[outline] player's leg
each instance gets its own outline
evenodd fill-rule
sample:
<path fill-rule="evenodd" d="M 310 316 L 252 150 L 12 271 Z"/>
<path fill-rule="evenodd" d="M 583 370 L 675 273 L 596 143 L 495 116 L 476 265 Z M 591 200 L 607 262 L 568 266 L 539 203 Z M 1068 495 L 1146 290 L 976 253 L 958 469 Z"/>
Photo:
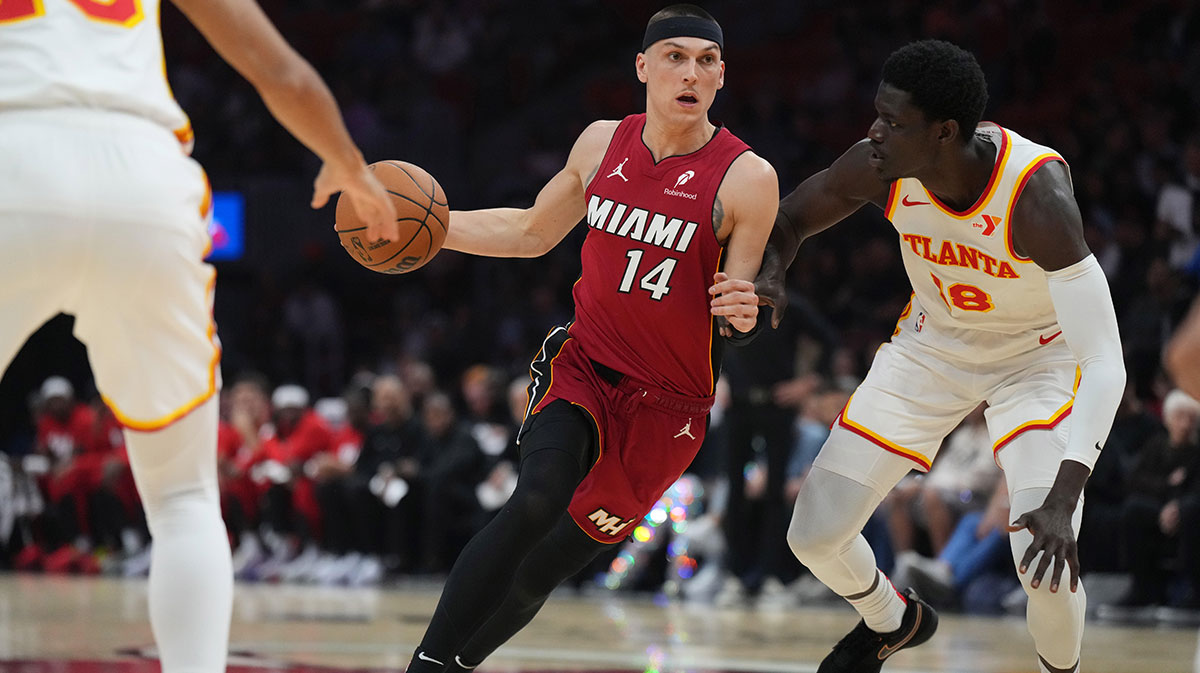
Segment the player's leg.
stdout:
<path fill-rule="evenodd" d="M 232 566 L 226 530 L 221 516 L 216 469 L 217 400 L 214 396 L 181 419 L 161 430 L 146 432 L 127 430 L 125 434 L 131 467 L 143 503 L 152 540 L 149 598 L 150 620 L 165 673 L 224 671 L 232 601 Z"/>
<path fill-rule="evenodd" d="M 1018 576 L 1028 597 L 1027 614 L 1028 629 L 1033 637 L 1042 673 L 1072 672 L 1078 669 L 1086 606 L 1086 593 L 1081 580 L 1075 593 L 1069 590 L 1069 570 L 1065 568 L 1059 591 L 1051 592 L 1048 576 L 1035 590 L 1030 584 L 1037 559 L 1029 572 Z M 1010 510 L 1012 519 L 1041 506 L 1050 490 L 1047 480 L 1053 482 L 1067 437 L 1069 418 L 1054 429 L 1030 431 L 1017 436 L 1002 449 L 1000 459 L 1004 467 L 1010 495 Z M 1018 565 L 1033 538 L 1028 529 L 1009 534 L 1014 563 Z M 1081 525 L 1083 505 L 1082 498 L 1073 515 L 1072 524 L 1077 537 Z"/>
<path fill-rule="evenodd" d="M 221 516 L 216 467 L 216 453 L 220 351 L 211 314 L 216 271 L 202 261 L 207 248 L 207 185 L 200 167 L 180 154 L 174 138 L 143 122 L 116 118 L 104 136 L 91 139 L 89 171 L 98 176 L 88 226 L 79 233 L 90 253 L 78 270 L 80 290 L 68 309 L 76 315 L 75 334 L 87 345 L 99 392 L 126 429 L 126 442 L 134 478 L 142 499 L 153 546 L 149 586 L 150 619 L 165 673 L 217 673 L 224 670 L 232 602 L 232 571 L 228 539 Z"/>
<path fill-rule="evenodd" d="M 531 621 L 557 586 L 579 572 L 609 546 L 593 539 L 581 530 L 572 517 L 564 514 L 551 532 L 531 551 L 517 571 L 515 579 L 504 601 L 486 624 L 481 627 L 447 666 L 447 671 L 466 671 L 474 668 Z"/>
<path fill-rule="evenodd" d="M 836 593 L 846 598 L 860 613 L 869 627 L 879 632 L 889 632 L 899 628 L 906 605 L 877 566 L 873 551 L 861 533 L 862 528 L 880 503 L 887 491 L 915 466 L 911 461 L 882 450 L 867 440 L 839 426 L 835 426 L 821 451 L 824 461 L 819 457 L 799 491 L 787 537 L 788 544 L 799 560 L 819 579 Z M 840 468 L 842 461 L 871 465 L 866 471 L 871 478 L 847 477 Z M 835 465 L 824 465 L 832 456 L 839 459 Z"/>
<path fill-rule="evenodd" d="M 486 527 L 474 536 L 460 554 L 451 570 L 429 626 L 407 669 L 409 673 L 440 671 L 497 611 L 512 587 L 518 569 L 532 550 L 545 538 L 565 512 L 578 485 L 590 467 L 593 451 L 593 429 L 590 421 L 570 403 L 556 399 L 531 419 L 521 441 L 523 454 L 519 478 L 514 493 Z"/>

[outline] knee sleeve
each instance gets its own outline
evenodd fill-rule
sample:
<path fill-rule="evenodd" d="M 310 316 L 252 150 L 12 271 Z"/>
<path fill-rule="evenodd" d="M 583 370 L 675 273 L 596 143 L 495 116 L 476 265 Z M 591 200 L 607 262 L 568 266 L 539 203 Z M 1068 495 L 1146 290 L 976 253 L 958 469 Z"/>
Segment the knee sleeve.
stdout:
<path fill-rule="evenodd" d="M 1027 624 L 1039 655 L 1054 667 L 1066 669 L 1074 665 L 1079 659 L 1086 607 L 1086 594 L 1081 581 L 1076 592 L 1070 592 L 1069 569 L 1064 566 L 1059 592 L 1050 592 L 1052 565 L 1037 590 L 1029 585 L 1040 556 L 1031 563 L 1029 571 L 1018 576 L 1029 598 L 1027 609 Z M 1050 489 L 1044 488 L 1033 488 L 1014 492 L 1011 496 L 1011 519 L 1015 518 L 1042 505 Z M 1011 550 L 1017 567 L 1034 536 L 1026 530 L 1010 533 Z M 1074 513 L 1072 524 L 1077 536 L 1082 518 L 1082 503 Z"/>
<path fill-rule="evenodd" d="M 800 489 L 787 535 L 788 544 L 798 559 L 808 565 L 810 561 L 820 561 L 837 555 L 857 536 L 881 500 L 874 490 L 839 474 L 814 467 Z"/>

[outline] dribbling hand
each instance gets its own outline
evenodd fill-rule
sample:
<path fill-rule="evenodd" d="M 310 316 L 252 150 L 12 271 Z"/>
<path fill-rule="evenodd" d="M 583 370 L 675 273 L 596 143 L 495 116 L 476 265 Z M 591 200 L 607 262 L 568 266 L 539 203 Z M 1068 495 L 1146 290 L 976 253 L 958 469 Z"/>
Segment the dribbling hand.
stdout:
<path fill-rule="evenodd" d="M 732 328 L 744 333 L 753 330 L 757 320 L 759 298 L 755 291 L 755 284 L 749 281 L 729 278 L 724 272 L 717 272 L 714 276 L 714 285 L 708 290 L 712 297 L 710 311 L 714 315 L 725 319 L 729 324 L 722 324 L 719 329 L 722 336 L 727 337 L 732 336 Z"/>
<path fill-rule="evenodd" d="M 384 239 L 395 240 L 399 234 L 395 208 L 385 189 L 364 164 L 350 170 L 325 162 L 314 182 L 314 191 L 311 204 L 314 209 L 322 208 L 334 193 L 343 192 L 343 198 L 349 198 L 356 214 L 367 226 L 367 239 L 373 241 Z"/>

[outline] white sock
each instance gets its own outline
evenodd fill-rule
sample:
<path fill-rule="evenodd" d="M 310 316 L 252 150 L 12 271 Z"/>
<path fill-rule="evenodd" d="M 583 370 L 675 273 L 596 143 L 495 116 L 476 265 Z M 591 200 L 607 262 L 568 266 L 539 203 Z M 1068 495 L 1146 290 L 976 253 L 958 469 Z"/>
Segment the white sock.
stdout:
<path fill-rule="evenodd" d="M 878 580 L 874 589 L 864 597 L 848 601 L 860 614 L 868 627 L 874 631 L 881 634 L 893 632 L 900 628 L 907 605 L 890 581 L 881 571 L 877 570 Z"/>

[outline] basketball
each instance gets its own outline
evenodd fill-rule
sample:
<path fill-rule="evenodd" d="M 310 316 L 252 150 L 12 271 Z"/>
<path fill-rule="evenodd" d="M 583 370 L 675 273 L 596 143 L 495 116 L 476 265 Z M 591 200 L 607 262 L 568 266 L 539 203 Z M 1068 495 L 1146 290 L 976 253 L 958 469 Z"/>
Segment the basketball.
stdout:
<path fill-rule="evenodd" d="M 390 194 L 397 213 L 399 235 L 397 240 L 369 241 L 366 236 L 366 225 L 356 215 L 349 199 L 339 198 L 335 213 L 335 229 L 342 245 L 354 260 L 367 268 L 380 273 L 397 274 L 412 271 L 426 264 L 440 249 L 444 242 L 449 221 L 448 202 L 444 191 L 434 177 L 418 166 L 403 161 L 385 160 L 367 166 Z"/>

